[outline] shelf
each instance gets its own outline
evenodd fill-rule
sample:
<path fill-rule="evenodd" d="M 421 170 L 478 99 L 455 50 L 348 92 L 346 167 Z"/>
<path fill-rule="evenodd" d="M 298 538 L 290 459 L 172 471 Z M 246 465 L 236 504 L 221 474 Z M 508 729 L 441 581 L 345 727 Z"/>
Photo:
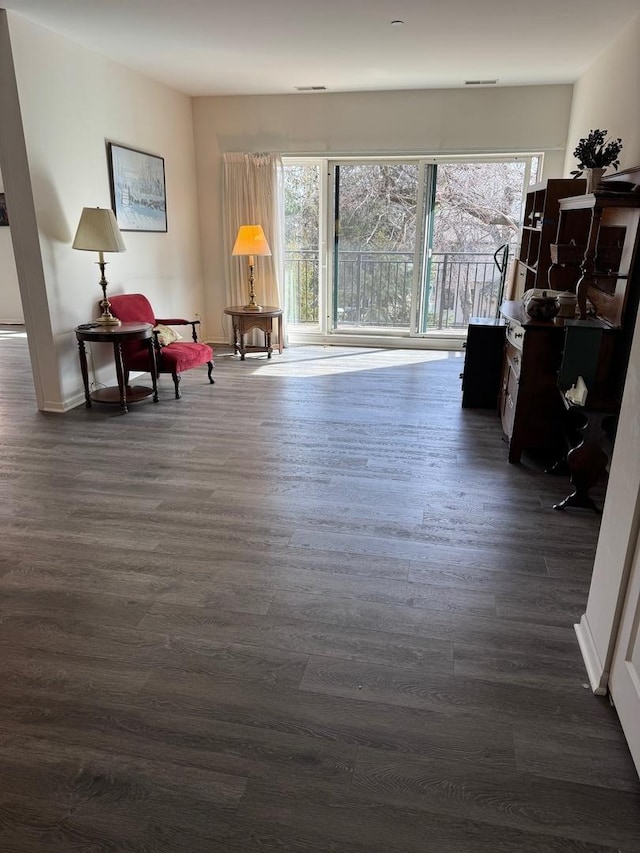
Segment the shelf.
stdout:
<path fill-rule="evenodd" d="M 529 188 L 526 194 L 525 203 L 524 220 L 519 258 L 521 269 L 517 283 L 519 296 L 525 290 L 537 287 L 548 288 L 547 277 L 552 263 L 550 255 L 550 244 L 557 241 L 557 228 L 559 217 L 559 203 L 560 199 L 586 189 L 586 181 L 572 178 L 547 179 L 547 181 Z"/>
<path fill-rule="evenodd" d="M 120 389 L 117 386 L 101 388 L 90 392 L 91 400 L 102 403 L 121 405 Z M 126 385 L 126 403 L 137 402 L 154 394 L 153 388 L 135 385 Z"/>

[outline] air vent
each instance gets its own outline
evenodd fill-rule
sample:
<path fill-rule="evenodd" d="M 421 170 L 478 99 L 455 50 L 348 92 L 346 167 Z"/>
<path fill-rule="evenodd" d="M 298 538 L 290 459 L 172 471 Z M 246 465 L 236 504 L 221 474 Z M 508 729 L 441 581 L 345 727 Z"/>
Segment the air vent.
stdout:
<path fill-rule="evenodd" d="M 328 87 L 321 85 L 313 86 L 296 86 L 295 89 L 300 92 L 324 91 L 326 91 Z"/>
<path fill-rule="evenodd" d="M 486 79 L 484 80 L 466 80 L 464 85 L 471 86 L 496 85 L 498 81 L 497 79 Z"/>

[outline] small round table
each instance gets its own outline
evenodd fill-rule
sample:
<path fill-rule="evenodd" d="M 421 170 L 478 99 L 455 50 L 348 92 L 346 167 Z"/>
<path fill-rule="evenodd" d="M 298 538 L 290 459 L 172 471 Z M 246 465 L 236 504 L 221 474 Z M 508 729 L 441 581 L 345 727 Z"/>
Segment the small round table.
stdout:
<path fill-rule="evenodd" d="M 277 344 L 278 352 L 282 355 L 283 347 L 282 324 L 283 309 L 271 306 L 262 307 L 261 310 L 248 309 L 243 306 L 232 306 L 224 309 L 224 313 L 231 316 L 233 320 L 234 336 L 234 353 L 240 353 L 241 360 L 245 360 L 245 353 L 250 352 L 267 352 L 267 358 L 271 358 L 273 350 L 272 343 L 273 319 L 277 319 Z M 253 328 L 261 329 L 265 336 L 265 346 L 245 345 L 245 334 Z"/>
<path fill-rule="evenodd" d="M 86 406 L 90 408 L 93 401 L 110 404 L 119 404 L 123 414 L 128 413 L 128 403 L 141 400 L 153 394 L 153 402 L 158 402 L 158 396 L 155 363 L 155 351 L 151 323 L 124 322 L 117 326 L 111 326 L 89 323 L 76 327 L 75 332 L 78 342 L 80 363 L 84 386 Z M 90 392 L 85 342 L 97 342 L 112 343 L 118 383 L 117 387 L 107 387 Z M 131 387 L 125 383 L 125 375 L 122 357 L 122 344 L 131 341 L 147 341 L 151 368 L 152 388 L 136 385 Z"/>

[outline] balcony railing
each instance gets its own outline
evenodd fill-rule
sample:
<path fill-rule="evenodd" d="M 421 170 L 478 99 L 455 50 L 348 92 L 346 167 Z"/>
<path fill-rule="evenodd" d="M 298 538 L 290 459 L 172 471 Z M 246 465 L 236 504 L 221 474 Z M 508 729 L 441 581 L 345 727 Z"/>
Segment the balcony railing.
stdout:
<path fill-rule="evenodd" d="M 350 328 L 365 327 L 409 329 L 411 301 L 414 267 L 413 253 L 404 252 L 363 252 L 345 251 L 339 253 L 337 308 L 337 326 Z M 471 316 L 488 317 L 496 315 L 500 286 L 500 273 L 493 260 L 493 253 L 471 252 L 433 252 L 429 271 L 430 275 L 426 303 L 426 330 L 465 329 Z M 285 274 L 288 321 L 293 324 L 318 325 L 318 253 L 314 250 L 288 250 L 285 256 Z"/>

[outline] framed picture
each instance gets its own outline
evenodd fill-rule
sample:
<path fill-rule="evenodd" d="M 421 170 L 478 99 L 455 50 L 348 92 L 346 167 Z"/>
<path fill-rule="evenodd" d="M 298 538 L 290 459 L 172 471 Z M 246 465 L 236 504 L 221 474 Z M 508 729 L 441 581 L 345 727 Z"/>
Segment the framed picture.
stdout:
<path fill-rule="evenodd" d="M 6 204 L 5 194 L 3 191 L 0 195 L 0 226 L 8 226 L 9 224 L 7 209 Z"/>
<path fill-rule="evenodd" d="M 124 231 L 167 232 L 166 197 L 164 158 L 113 143 L 107 142 L 107 148 L 112 206 L 120 229 Z"/>

